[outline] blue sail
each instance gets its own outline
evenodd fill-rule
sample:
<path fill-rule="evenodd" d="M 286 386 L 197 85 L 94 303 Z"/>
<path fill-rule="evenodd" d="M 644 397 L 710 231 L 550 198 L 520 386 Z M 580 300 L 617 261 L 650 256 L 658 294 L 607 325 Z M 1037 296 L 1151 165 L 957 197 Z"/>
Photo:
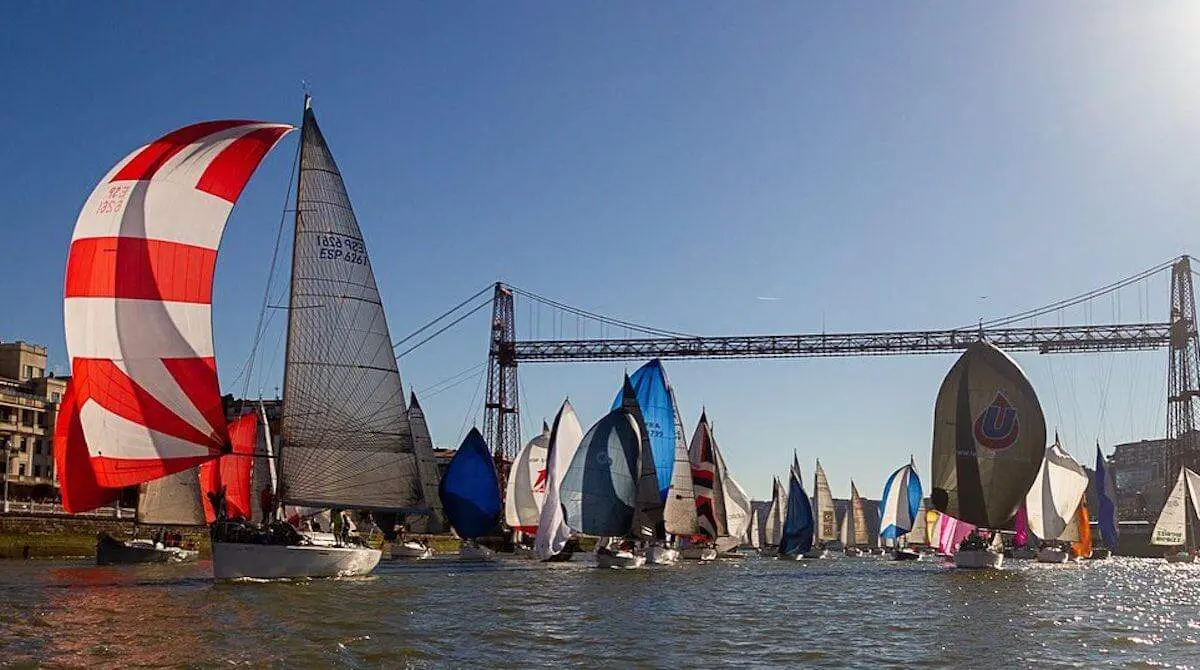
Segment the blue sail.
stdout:
<path fill-rule="evenodd" d="M 567 526 L 580 533 L 604 536 L 624 536 L 630 533 L 635 511 L 639 451 L 641 446 L 640 434 L 634 419 L 628 411 L 619 408 L 612 411 L 590 428 L 583 438 L 560 485 L 560 497 Z"/>
<path fill-rule="evenodd" d="M 660 360 L 656 358 L 642 366 L 628 379 L 633 387 L 650 443 L 661 501 L 666 501 L 674 467 L 676 441 L 675 408 L 665 373 Z M 623 392 L 618 392 L 611 409 L 618 409 L 623 403 Z"/>
<path fill-rule="evenodd" d="M 911 531 L 915 523 L 924 523 L 923 519 L 917 521 L 916 517 L 923 494 L 920 480 L 910 463 L 904 466 L 893 473 L 887 481 L 880 504 L 881 522 L 881 537 L 893 540 Z"/>
<path fill-rule="evenodd" d="M 1096 450 L 1096 461 L 1094 485 L 1099 502 L 1099 510 L 1098 525 L 1105 544 L 1113 552 L 1117 551 L 1118 539 L 1118 531 L 1115 500 L 1116 494 L 1112 478 L 1098 444 Z"/>
<path fill-rule="evenodd" d="M 790 479 L 786 515 L 782 535 L 779 546 L 780 555 L 795 556 L 808 552 L 813 547 L 814 518 L 810 501 L 794 471 L 789 478 Z"/>
<path fill-rule="evenodd" d="M 502 510 L 502 503 L 498 478 L 492 457 L 482 436 L 477 429 L 472 429 L 450 462 L 439 486 L 439 494 L 446 518 L 459 536 L 465 539 L 474 539 L 485 535 L 494 530 L 498 524 Z"/>

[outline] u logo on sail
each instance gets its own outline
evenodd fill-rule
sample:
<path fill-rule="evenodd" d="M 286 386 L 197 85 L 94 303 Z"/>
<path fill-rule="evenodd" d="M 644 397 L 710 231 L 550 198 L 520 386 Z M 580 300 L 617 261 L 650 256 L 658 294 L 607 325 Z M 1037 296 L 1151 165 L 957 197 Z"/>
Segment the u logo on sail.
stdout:
<path fill-rule="evenodd" d="M 997 392 L 995 399 L 976 419 L 973 426 L 973 435 L 977 443 L 990 449 L 997 450 L 1005 449 L 1013 445 L 1019 436 L 1019 424 L 1017 411 L 1010 403 L 1003 393 Z"/>

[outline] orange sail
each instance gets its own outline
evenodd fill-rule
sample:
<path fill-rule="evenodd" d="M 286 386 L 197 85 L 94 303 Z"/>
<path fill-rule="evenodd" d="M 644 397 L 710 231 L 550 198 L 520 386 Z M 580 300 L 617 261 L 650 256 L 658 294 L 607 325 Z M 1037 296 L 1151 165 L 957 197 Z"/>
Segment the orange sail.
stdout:
<path fill-rule="evenodd" d="M 223 455 L 217 460 L 203 463 L 200 467 L 200 483 L 206 520 L 211 524 L 217 517 L 208 494 L 225 488 L 227 514 L 229 518 L 252 519 L 251 471 L 257 437 L 258 413 L 248 413 L 228 423 L 228 428 L 233 452 Z"/>
<path fill-rule="evenodd" d="M 1072 552 L 1077 556 L 1081 558 L 1087 558 L 1091 556 L 1093 551 L 1092 544 L 1090 526 L 1090 520 L 1086 504 L 1086 500 L 1080 504 L 1075 517 L 1078 526 L 1078 533 L 1079 539 L 1072 543 Z"/>

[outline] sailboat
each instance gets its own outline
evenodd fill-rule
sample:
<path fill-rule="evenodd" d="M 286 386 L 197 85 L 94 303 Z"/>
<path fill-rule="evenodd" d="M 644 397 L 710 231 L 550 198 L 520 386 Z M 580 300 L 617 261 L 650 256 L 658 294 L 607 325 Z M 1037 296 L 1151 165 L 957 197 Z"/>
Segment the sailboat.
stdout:
<path fill-rule="evenodd" d="M 761 516 L 758 510 L 754 509 L 752 504 L 749 523 L 742 542 L 742 547 L 752 550 L 756 552 L 761 550 L 762 544 L 762 527 Z"/>
<path fill-rule="evenodd" d="M 637 370 L 629 378 L 637 411 L 640 416 L 651 455 L 655 481 L 662 509 L 653 513 L 655 520 L 661 515 L 663 523 L 655 525 L 646 550 L 646 563 L 654 565 L 671 565 L 679 559 L 679 551 L 671 545 L 669 535 L 694 535 L 697 521 L 692 484 L 687 464 L 687 449 L 682 437 L 682 424 L 674 392 L 668 381 L 665 369 L 659 359 L 652 359 Z M 623 387 L 614 400 L 612 410 L 629 403 Z"/>
<path fill-rule="evenodd" d="M 693 537 L 693 541 L 683 548 L 681 554 L 684 559 L 707 561 L 716 559 L 718 555 L 717 540 L 729 537 L 726 492 L 726 476 L 723 459 L 720 455 L 706 412 L 702 412 L 689 448 L 691 475 L 695 493 L 699 532 Z"/>
<path fill-rule="evenodd" d="M 510 468 L 505 494 L 504 514 L 505 522 L 513 531 L 514 554 L 531 558 L 537 556 L 531 543 L 535 536 L 547 490 L 547 460 L 550 432 L 549 426 L 544 423 L 542 432 L 530 440 L 518 453 Z"/>
<path fill-rule="evenodd" d="M 990 544 L 980 531 L 966 537 L 955 557 L 956 566 L 963 568 L 1000 568 L 1003 561 L 997 530 L 1008 526 L 1039 470 L 1045 450 L 1046 434 L 1044 415 L 1032 386 L 1016 362 L 990 343 L 980 340 L 970 344 L 943 380 L 935 404 L 932 449 L 932 503 L 940 512 L 992 533 Z"/>
<path fill-rule="evenodd" d="M 1187 508 L 1187 502 L 1190 498 L 1194 513 L 1200 516 L 1200 501 L 1197 497 L 1200 492 L 1200 475 L 1187 468 L 1182 468 L 1176 482 L 1163 507 L 1151 535 L 1151 544 L 1170 547 L 1180 548 L 1164 555 L 1168 563 L 1194 563 L 1198 560 L 1195 531 Z"/>
<path fill-rule="evenodd" d="M 1021 504 L 1014 519 L 1014 528 L 1013 547 L 1010 551 L 1006 551 L 1006 557 L 1020 560 L 1033 559 L 1037 558 L 1037 551 L 1029 545 L 1030 532 L 1025 504 Z"/>
<path fill-rule="evenodd" d="M 1045 451 L 1043 462 L 1027 495 L 1024 504 L 1030 531 L 1044 542 L 1037 555 L 1037 561 L 1043 563 L 1063 563 L 1069 559 L 1068 544 L 1076 539 L 1073 520 L 1086 492 L 1088 477 L 1082 466 L 1068 453 L 1063 449 L 1056 434 L 1054 444 Z"/>
<path fill-rule="evenodd" d="M 852 479 L 851 481 L 851 495 L 848 508 L 843 520 L 841 531 L 841 540 L 845 555 L 854 557 L 863 555 L 864 549 L 869 544 L 869 531 L 863 502 Z"/>
<path fill-rule="evenodd" d="M 583 438 L 582 430 L 575 413 L 569 402 L 565 399 L 554 420 L 548 439 L 546 463 L 547 475 L 547 488 L 546 497 L 540 512 L 534 548 L 538 558 L 544 561 L 568 561 L 573 553 L 568 547 L 571 531 L 566 523 L 560 494 L 563 481 Z"/>
<path fill-rule="evenodd" d="M 761 546 L 762 550 L 774 553 L 780 543 L 787 506 L 787 493 L 777 477 L 773 477 L 772 498 L 762 524 L 762 533 Z"/>
<path fill-rule="evenodd" d="M 895 543 L 892 554 L 895 560 L 915 560 L 919 558 L 919 553 L 901 545 L 902 540 L 919 524 L 923 525 L 924 521 L 918 514 L 923 494 L 921 484 L 912 461 L 903 466 L 891 474 L 884 487 L 881 506 L 881 527 L 880 536 Z"/>
<path fill-rule="evenodd" d="M 1098 526 L 1104 546 L 1094 547 L 1091 558 L 1095 560 L 1106 559 L 1117 550 L 1119 537 L 1117 520 L 1116 491 L 1112 474 L 1097 442 L 1094 478 L 1094 485 L 1099 504 Z"/>
<path fill-rule="evenodd" d="M 818 458 L 814 473 L 814 498 L 813 505 L 815 514 L 814 523 L 814 545 L 806 554 L 806 558 L 817 559 L 830 557 L 825 543 L 838 541 L 838 531 L 834 503 L 830 487 L 825 473 Z"/>
<path fill-rule="evenodd" d="M 813 511 L 808 497 L 803 488 L 798 459 L 794 456 L 793 465 L 789 473 L 789 485 L 786 512 L 778 550 L 778 559 L 801 560 L 813 548 L 814 524 Z"/>
<path fill-rule="evenodd" d="M 64 297 L 64 320 L 75 397 L 59 419 L 67 425 L 59 450 L 68 482 L 63 501 L 70 512 L 84 512 L 115 490 L 168 477 L 233 451 L 217 377 L 210 317 L 216 255 L 226 219 L 260 161 L 292 126 L 254 121 L 211 121 L 184 127 L 132 152 L 109 171 L 80 210 L 68 258 Z M 380 308 L 364 250 L 338 175 L 306 101 L 300 180 L 298 221 L 317 220 L 314 231 L 296 230 L 295 263 L 312 272 L 293 282 L 293 303 L 289 313 L 289 351 L 318 354 L 304 359 L 311 375 L 294 375 L 295 357 L 289 354 L 289 377 L 302 383 L 304 400 L 297 399 L 294 384 L 286 382 L 286 411 L 306 415 L 338 463 L 311 459 L 321 474 L 307 482 L 319 486 L 326 480 L 363 494 L 378 490 L 357 476 L 366 471 L 395 485 L 401 470 L 381 461 L 356 469 L 339 443 L 352 444 L 354 454 L 373 454 L 379 439 L 405 438 L 379 424 L 402 406 L 386 383 L 379 383 L 376 397 L 330 397 L 314 376 L 346 381 L 347 371 L 371 384 L 378 375 L 360 353 L 384 359 L 382 369 L 400 384 Z M 311 548 L 295 531 L 265 532 L 272 544 L 256 533 L 234 533 L 235 538 L 214 533 L 214 574 L 219 580 L 231 576 L 318 576 L 371 572 L 380 552 L 363 548 Z M 325 300 L 369 305 L 338 322 L 337 305 L 319 305 Z M 301 280 L 317 304 L 303 306 L 294 289 Z M 320 321 L 319 328 L 301 329 L 297 322 L 301 311 Z M 306 456 L 298 451 L 288 460 L 304 472 Z M 340 402 L 331 421 L 318 409 Z M 319 499 L 325 502 L 373 503 L 364 499 Z M 325 361 L 332 341 L 341 360 Z M 329 264 L 310 267 L 321 250 Z M 386 343 L 386 347 L 368 347 L 368 339 Z M 322 291 L 322 285 L 337 285 L 336 291 Z"/>
<path fill-rule="evenodd" d="M 480 432 L 474 427 L 468 434 L 450 462 L 440 484 L 439 495 L 445 515 L 451 526 L 463 541 L 458 555 L 461 561 L 489 561 L 495 559 L 495 551 L 478 543 L 478 539 L 496 530 L 503 510 L 498 477 L 492 457 Z"/>
<path fill-rule="evenodd" d="M 627 378 L 625 386 L 626 397 L 633 400 L 611 411 L 590 428 L 583 437 L 563 478 L 559 492 L 566 525 L 577 532 L 605 538 L 597 546 L 597 566 L 605 568 L 639 568 L 645 564 L 645 555 L 634 551 L 634 541 L 654 538 L 653 527 L 647 528 L 643 521 L 648 517 L 642 510 L 648 508 L 645 459 L 652 458 L 644 443 L 641 421 L 635 412 L 636 400 Z M 657 486 L 650 489 L 654 500 L 659 500 Z M 627 539 L 614 547 L 612 538 Z"/>
<path fill-rule="evenodd" d="M 418 526 L 426 533 L 442 533 L 447 529 L 438 491 L 440 480 L 431 437 L 423 410 L 415 393 L 412 393 L 407 411 L 413 442 L 414 453 L 416 457 L 420 482 L 423 489 L 425 503 L 428 509 L 426 513 L 409 515 L 405 519 L 415 519 Z M 421 539 L 402 536 L 391 538 L 390 555 L 391 559 L 412 560 L 422 560 L 431 558 L 435 551 Z M 376 518 L 390 521 L 400 515 L 385 513 L 377 513 Z M 387 540 L 389 533 L 385 527 L 384 534 Z"/>

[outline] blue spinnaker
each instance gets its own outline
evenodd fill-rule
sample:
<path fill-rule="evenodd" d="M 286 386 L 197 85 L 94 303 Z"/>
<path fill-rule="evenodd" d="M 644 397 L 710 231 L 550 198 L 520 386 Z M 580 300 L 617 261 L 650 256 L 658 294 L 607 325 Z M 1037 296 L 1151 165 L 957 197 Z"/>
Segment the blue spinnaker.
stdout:
<path fill-rule="evenodd" d="M 1114 553 L 1117 549 L 1119 534 L 1117 522 L 1115 499 L 1115 487 L 1104 457 L 1101 452 L 1099 445 L 1097 443 L 1096 452 L 1096 461 L 1094 486 L 1099 500 L 1099 509 L 1098 524 L 1105 545 Z"/>
<path fill-rule="evenodd" d="M 486 535 L 497 527 L 502 510 L 502 503 L 498 478 L 492 457 L 482 436 L 477 429 L 472 429 L 451 460 L 439 487 L 439 496 L 442 502 L 446 518 L 461 538 L 473 539 Z"/>
<path fill-rule="evenodd" d="M 583 438 L 561 483 L 560 497 L 567 526 L 580 533 L 603 536 L 624 536 L 629 535 L 634 518 L 638 472 L 638 459 L 641 442 L 635 420 L 626 410 L 618 408 L 612 411 L 590 428 Z"/>
<path fill-rule="evenodd" d="M 895 539 L 911 531 L 916 522 L 924 523 L 923 519 L 917 521 L 916 516 L 923 494 L 919 478 L 911 464 L 904 466 L 893 473 L 887 481 L 880 504 L 881 522 L 880 536 L 887 539 Z"/>
<path fill-rule="evenodd" d="M 793 557 L 808 552 L 813 546 L 814 521 L 810 500 L 801 483 L 793 472 L 790 476 L 786 515 L 782 535 L 779 546 L 779 554 Z"/>
<path fill-rule="evenodd" d="M 638 369 L 629 379 L 635 393 L 649 439 L 654 462 L 660 499 L 666 501 L 674 467 L 676 442 L 675 411 L 665 372 L 659 359 L 653 359 Z M 623 393 L 619 391 L 612 406 L 613 410 L 622 406 Z"/>

